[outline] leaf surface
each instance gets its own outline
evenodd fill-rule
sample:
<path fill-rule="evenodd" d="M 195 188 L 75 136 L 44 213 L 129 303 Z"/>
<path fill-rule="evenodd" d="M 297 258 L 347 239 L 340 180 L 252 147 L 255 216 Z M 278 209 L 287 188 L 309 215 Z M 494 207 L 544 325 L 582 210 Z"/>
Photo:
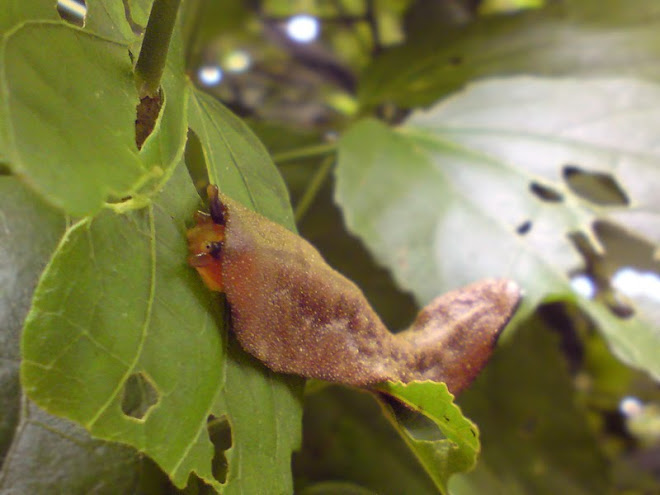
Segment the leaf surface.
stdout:
<path fill-rule="evenodd" d="M 206 422 L 223 379 L 224 343 L 216 328 L 218 315 L 198 284 L 195 275 L 185 264 L 184 223 L 197 203 L 184 169 L 180 169 L 150 207 L 123 215 L 106 210 L 96 217 L 81 219 L 68 230 L 40 281 L 24 328 L 22 379 L 28 395 L 47 411 L 73 420 L 85 426 L 95 437 L 127 443 L 152 457 L 179 486 L 184 486 L 192 469 L 212 481 L 211 464 L 213 449 L 206 430 Z M 129 379 L 139 373 L 156 390 L 157 402 L 140 418 L 124 413 L 122 406 Z"/>
<path fill-rule="evenodd" d="M 397 414 L 391 405 L 383 405 L 392 423 L 419 460 L 442 493 L 447 493 L 447 483 L 453 474 L 468 471 L 474 467 L 480 450 L 479 435 L 476 426 L 462 414 L 461 410 L 453 402 L 453 397 L 444 383 L 426 382 L 412 382 L 408 384 L 388 382 L 380 387 L 381 390 L 393 396 L 418 414 L 412 416 L 409 410 L 399 409 Z M 421 414 L 428 420 L 419 422 Z"/>
<path fill-rule="evenodd" d="M 9 33 L 3 44 L 1 89 L 4 116 L 7 120 L 8 160 L 11 168 L 51 203 L 76 216 L 81 216 L 97 211 L 107 198 L 119 199 L 131 194 L 141 182 L 159 171 L 147 169 L 140 160 L 135 142 L 135 108 L 138 102 L 132 75 L 132 67 L 127 48 L 61 23 L 28 22 Z M 58 53 L 67 55 L 67 71 L 61 70 L 61 58 L 45 50 L 43 46 L 57 47 Z M 84 77 L 71 77 L 71 74 L 84 74 Z"/>
<path fill-rule="evenodd" d="M 203 154 L 209 178 L 225 193 L 268 218 L 285 226 L 291 230 L 295 229 L 292 213 L 285 184 L 263 145 L 242 121 L 235 116 L 214 98 L 198 90 L 192 90 L 190 106 L 190 126 L 203 145 Z M 258 186 L 259 194 L 255 193 Z"/>
<path fill-rule="evenodd" d="M 66 227 L 64 217 L 52 208 L 45 204 L 14 177 L 0 177 L 0 302 L 0 409 L 2 413 L 0 417 L 0 492 L 50 494 L 55 486 L 62 492 L 111 494 L 133 490 L 138 480 L 138 459 L 133 449 L 92 439 L 83 428 L 66 420 L 52 416 L 38 408 L 23 395 L 19 382 L 19 346 L 21 329 L 30 304 L 35 285 Z"/>
<path fill-rule="evenodd" d="M 438 489 L 402 438 L 383 415 L 383 410 L 373 394 L 364 391 L 337 386 L 329 386 L 306 396 L 303 442 L 302 451 L 295 453 L 293 466 L 297 482 L 296 491 L 307 487 L 307 483 L 321 482 L 327 480 L 338 480 L 349 481 L 383 495 L 404 493 L 427 494 L 438 494 Z"/>
<path fill-rule="evenodd" d="M 217 399 L 215 415 L 228 417 L 232 428 L 233 444 L 225 453 L 228 464 L 226 493 L 287 493 L 293 489 L 290 467 L 292 451 L 299 446 L 302 409 L 302 390 L 303 380 L 299 377 L 274 373 L 248 355 L 232 340 L 229 349 L 229 358 L 226 362 L 226 380 L 224 389 Z M 201 153 L 187 156 L 189 168 L 206 170 L 209 180 L 223 191 L 261 214 L 281 223 L 290 229 L 296 229 L 285 185 L 264 147 L 247 127 L 215 99 L 197 90 L 192 90 L 190 107 L 190 125 L 201 146 Z M 214 299 L 211 292 L 205 297 Z"/>
<path fill-rule="evenodd" d="M 398 132 L 373 121 L 360 122 L 341 139 L 337 175 L 337 201 L 342 205 L 349 228 L 360 236 L 380 262 L 391 268 L 400 286 L 412 290 L 421 305 L 440 293 L 484 277 L 508 277 L 518 282 L 525 291 L 523 314 L 548 297 L 575 300 L 596 320 L 614 352 L 626 362 L 660 377 L 660 365 L 656 355 L 660 345 L 660 329 L 656 321 L 640 307 L 632 318 L 620 319 L 600 302 L 577 297 L 570 288 L 569 274 L 584 268 L 584 261 L 568 235 L 582 235 L 597 253 L 604 251 L 594 231 L 595 221 L 610 222 L 637 233 L 656 245 L 660 240 L 660 200 L 655 192 L 660 182 L 658 153 L 653 131 L 659 118 L 660 87 L 630 79 L 552 80 L 533 78 L 513 78 L 478 83 L 427 111 L 415 113 Z M 570 169 L 610 177 L 627 198 L 622 202 L 599 203 L 577 192 L 566 178 Z"/>

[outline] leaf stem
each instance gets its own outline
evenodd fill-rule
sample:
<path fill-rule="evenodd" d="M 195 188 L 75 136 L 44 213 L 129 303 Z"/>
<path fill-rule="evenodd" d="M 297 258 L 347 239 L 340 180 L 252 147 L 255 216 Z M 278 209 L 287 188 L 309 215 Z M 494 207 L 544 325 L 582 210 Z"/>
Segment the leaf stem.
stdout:
<path fill-rule="evenodd" d="M 165 67 L 168 50 L 181 0 L 155 0 L 153 4 L 147 25 L 141 49 L 135 69 L 136 82 L 140 97 L 153 96 L 158 92 L 162 75 Z"/>
<path fill-rule="evenodd" d="M 305 147 L 299 148 L 279 153 L 273 155 L 273 161 L 278 164 L 281 164 L 286 162 L 300 160 L 332 153 L 336 150 L 336 143 L 324 143 Z"/>
<path fill-rule="evenodd" d="M 299 223 L 302 219 L 313 202 L 326 179 L 335 161 L 335 155 L 326 156 L 321 165 L 315 173 L 309 183 L 304 193 L 295 208 L 294 214 L 295 222 Z"/>

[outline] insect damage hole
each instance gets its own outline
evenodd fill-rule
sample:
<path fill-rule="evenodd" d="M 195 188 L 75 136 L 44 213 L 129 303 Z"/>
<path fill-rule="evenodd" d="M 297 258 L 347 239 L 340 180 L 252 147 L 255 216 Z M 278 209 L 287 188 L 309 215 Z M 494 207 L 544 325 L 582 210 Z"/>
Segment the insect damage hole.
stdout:
<path fill-rule="evenodd" d="M 57 3 L 57 11 L 59 15 L 64 21 L 79 27 L 83 27 L 86 19 L 87 7 L 84 0 L 59 0 Z"/>
<path fill-rule="evenodd" d="M 541 200 L 545 202 L 556 203 L 560 202 L 564 199 L 562 194 L 551 187 L 546 185 L 541 184 L 537 182 L 532 182 L 529 188 L 532 193 Z"/>
<path fill-rule="evenodd" d="M 516 232 L 520 235 L 523 236 L 529 233 L 531 229 L 533 224 L 530 220 L 527 220 L 523 222 L 516 228 Z"/>
<path fill-rule="evenodd" d="M 224 452 L 229 449 L 233 444 L 231 426 L 227 418 L 223 416 L 219 418 L 213 415 L 209 415 L 207 419 L 207 430 L 210 440 L 214 447 L 214 456 L 212 462 L 212 472 L 215 479 L 220 483 L 225 483 L 227 477 L 228 463 Z"/>
<path fill-rule="evenodd" d="M 625 206 L 629 205 L 629 200 L 624 190 L 615 178 L 611 174 L 602 172 L 592 172 L 571 164 L 563 166 L 563 177 L 570 189 L 577 195 L 586 200 L 599 205 L 608 206 Z"/>
<path fill-rule="evenodd" d="M 122 401 L 121 406 L 122 412 L 126 415 L 139 420 L 143 420 L 149 411 L 158 403 L 160 396 L 158 391 L 147 376 L 142 373 L 135 373 L 128 378 L 124 386 Z"/>

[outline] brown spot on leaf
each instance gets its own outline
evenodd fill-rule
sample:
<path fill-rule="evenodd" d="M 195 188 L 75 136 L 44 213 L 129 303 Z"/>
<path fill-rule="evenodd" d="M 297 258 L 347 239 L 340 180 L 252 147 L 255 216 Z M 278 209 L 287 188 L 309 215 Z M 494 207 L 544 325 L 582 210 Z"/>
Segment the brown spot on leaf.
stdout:
<path fill-rule="evenodd" d="M 147 96 L 142 98 L 136 109 L 136 118 L 135 122 L 136 130 L 136 145 L 140 150 L 148 136 L 152 133 L 160 111 L 162 103 L 160 95 L 152 97 Z"/>

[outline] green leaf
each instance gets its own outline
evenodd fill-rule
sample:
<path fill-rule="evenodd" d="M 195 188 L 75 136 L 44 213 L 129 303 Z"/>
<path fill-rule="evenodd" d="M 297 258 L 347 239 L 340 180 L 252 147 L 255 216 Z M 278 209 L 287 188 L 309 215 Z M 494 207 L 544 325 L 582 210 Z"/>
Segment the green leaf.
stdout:
<path fill-rule="evenodd" d="M 21 412 L 21 421 L 16 431 L 8 456 L 4 459 L 0 476 L 0 491 L 7 493 L 28 493 L 34 495 L 48 495 L 53 493 L 113 495 L 120 493 L 139 493 L 141 466 L 144 461 L 129 447 L 93 439 L 83 428 L 69 421 L 49 415 L 27 400 Z"/>
<path fill-rule="evenodd" d="M 139 461 L 133 449 L 92 439 L 84 429 L 68 421 L 48 415 L 22 396 L 19 380 L 19 341 L 24 318 L 29 308 L 33 291 L 39 276 L 65 229 L 65 218 L 51 207 L 44 204 L 14 177 L 0 177 L 0 280 L 0 363 L 0 457 L 2 464 L 0 471 L 0 492 L 47 494 L 55 491 L 70 493 L 90 493 L 108 494 L 134 491 L 138 476 Z"/>
<path fill-rule="evenodd" d="M 0 408 L 3 412 L 0 424 L 0 458 L 4 457 L 10 446 L 20 418 L 21 402 L 20 386 L 18 377 L 20 332 L 30 304 L 32 293 L 39 276 L 65 228 L 64 218 L 42 203 L 14 177 L 0 177 L 0 281 L 0 381 Z"/>
<path fill-rule="evenodd" d="M 147 168 L 163 169 L 167 177 L 178 163 L 183 154 L 185 148 L 188 126 L 188 120 L 189 84 L 184 72 L 183 45 L 180 38 L 180 28 L 177 24 L 174 30 L 168 53 L 165 69 L 161 81 L 161 108 L 153 129 L 145 141 L 140 151 L 141 159 Z M 154 177 L 154 182 L 158 184 L 160 177 Z"/>
<path fill-rule="evenodd" d="M 412 290 L 421 304 L 438 294 L 484 277 L 508 277 L 520 283 L 525 291 L 523 314 L 548 297 L 576 300 L 569 283 L 569 274 L 583 267 L 584 261 L 568 236 L 580 233 L 597 252 L 603 250 L 593 229 L 594 221 L 606 221 L 631 230 L 657 244 L 660 240 L 659 206 L 656 190 L 660 180 L 654 134 L 660 90 L 656 85 L 632 80 L 549 80 L 530 78 L 517 78 L 478 83 L 426 112 L 414 114 L 399 133 L 373 121 L 360 122 L 341 139 L 337 172 L 337 201 L 342 205 L 349 228 L 360 236 L 380 262 L 391 268 L 400 286 Z M 660 342 L 658 322 L 640 308 L 633 318 L 620 319 L 600 302 L 578 298 L 579 305 L 596 320 L 617 357 L 660 378 L 660 361 L 656 360 Z M 627 199 L 602 205 L 575 190 L 567 178 L 572 169 L 612 178 Z"/>
<path fill-rule="evenodd" d="M 285 184 L 263 145 L 242 121 L 235 116 L 214 98 L 198 90 L 192 90 L 189 112 L 190 126 L 201 142 L 208 176 L 223 192 L 270 219 L 294 230 L 295 226 Z"/>
<path fill-rule="evenodd" d="M 447 482 L 453 474 L 470 470 L 474 467 L 480 448 L 477 428 L 471 421 L 464 417 L 459 408 L 453 404 L 453 395 L 449 393 L 444 383 L 426 382 L 413 382 L 408 384 L 387 382 L 378 388 L 395 397 L 418 415 L 411 415 L 409 410 L 402 408 L 398 409 L 398 413 L 390 406 L 383 404 L 388 416 L 409 447 L 415 454 L 442 494 L 447 492 Z M 420 422 L 419 414 L 431 421 Z"/>
<path fill-rule="evenodd" d="M 185 223 L 198 202 L 182 166 L 167 186 L 149 207 L 123 215 L 105 211 L 94 218 L 83 218 L 69 229 L 44 273 L 35 294 L 32 308 L 25 325 L 23 340 L 22 380 L 28 395 L 47 411 L 73 420 L 85 426 L 95 437 L 127 443 L 150 456 L 169 474 L 178 486 L 184 486 L 192 470 L 205 479 L 212 481 L 211 462 L 214 450 L 205 427 L 224 376 L 224 337 L 217 332 L 218 313 L 193 271 L 186 266 Z M 155 389 L 157 401 L 142 418 L 130 416 L 121 410 L 126 386 L 131 376 L 140 376 Z"/>
<path fill-rule="evenodd" d="M 138 102 L 127 48 L 60 23 L 32 22 L 23 25 L 6 36 L 3 46 L 1 91 L 4 115 L 8 123 L 8 159 L 13 172 L 20 176 L 50 202 L 76 216 L 81 216 L 98 210 L 109 197 L 117 199 L 130 195 L 149 175 L 158 174 L 159 168 L 147 170 L 140 160 L 135 142 L 135 108 Z M 44 46 L 57 47 L 58 52 L 67 54 L 66 71 L 62 70 L 61 59 L 50 52 Z"/>
<path fill-rule="evenodd" d="M 4 3 L 3 7 L 0 11 L 0 36 L 4 36 L 7 32 L 17 25 L 29 20 L 56 20 L 59 18 L 51 0 L 36 0 L 28 2 L 20 0 L 11 0 Z M 0 110 L 0 138 L 0 161 L 6 161 L 8 152 L 7 147 L 7 123 L 2 110 Z M 0 49 L 0 72 L 3 65 L 2 61 L 3 53 Z"/>
<path fill-rule="evenodd" d="M 152 6 L 153 0 L 128 0 L 128 5 L 131 18 L 134 23 L 142 27 L 142 28 L 146 27 L 150 11 Z"/>
<path fill-rule="evenodd" d="M 591 431 L 585 412 L 576 401 L 573 384 L 558 346 L 558 338 L 536 318 L 526 322 L 512 338 L 501 345 L 488 366 L 474 384 L 460 399 L 462 407 L 480 426 L 483 451 L 476 470 L 471 473 L 457 476 L 450 481 L 451 491 L 456 495 L 480 493 L 515 495 L 529 494 L 550 495 L 560 493 L 570 495 L 608 493 L 611 488 L 611 475 L 606 459 Z"/>
<path fill-rule="evenodd" d="M 8 0 L 3 3 L 3 7 L 0 13 L 0 34 L 4 34 L 13 27 L 25 21 L 32 20 L 55 20 L 59 19 L 52 0 L 33 0 L 28 2 L 21 0 Z"/>
<path fill-rule="evenodd" d="M 226 453 L 228 463 L 226 493 L 286 493 L 292 490 L 290 467 L 291 452 L 299 446 L 302 409 L 301 395 L 303 382 L 301 378 L 273 373 L 241 350 L 232 339 L 227 367 L 225 387 L 216 404 L 215 416 L 228 416 L 232 429 L 233 445 Z M 189 110 L 190 125 L 198 139 L 201 153 L 187 154 L 188 166 L 196 170 L 205 168 L 211 183 L 218 185 L 222 191 L 273 220 L 278 221 L 290 229 L 295 229 L 287 192 L 282 179 L 262 144 L 243 123 L 216 100 L 200 91 L 193 90 Z"/>
<path fill-rule="evenodd" d="M 126 17 L 126 8 L 123 2 L 112 0 L 88 0 L 86 3 L 86 13 L 84 26 L 85 30 L 98 35 L 104 38 L 123 43 L 129 43 L 135 40 L 137 36 L 133 31 Z"/>
<path fill-rule="evenodd" d="M 2 322 L 0 336 L 0 359 L 2 386 L 2 391 L 18 388 L 18 369 L 20 332 L 31 301 L 32 292 L 43 269 L 56 246 L 65 228 L 65 219 L 60 214 L 41 202 L 15 178 L 6 176 L 0 178 L 0 279 L 4 282 L 0 283 L 0 321 Z M 20 399 L 17 394 L 13 396 L 2 396 L 4 420 L 2 426 L 6 426 L 10 417 L 18 414 Z M 0 446 L 6 445 L 6 439 L 11 438 L 11 431 L 0 431 Z M 0 453 L 6 449 L 0 447 Z"/>
<path fill-rule="evenodd" d="M 313 489 L 311 484 L 329 480 L 340 480 L 354 483 L 382 495 L 407 493 L 416 494 L 437 494 L 438 490 L 402 438 L 383 415 L 383 409 L 372 393 L 338 386 L 328 386 L 319 392 L 307 395 L 305 406 L 303 444 L 301 451 L 295 454 L 293 466 L 297 481 L 296 492 Z"/>
<path fill-rule="evenodd" d="M 359 95 L 362 104 L 368 107 L 390 101 L 406 108 L 431 104 L 438 98 L 477 78 L 507 74 L 568 75 L 622 75 L 641 76 L 658 80 L 660 73 L 655 62 L 660 55 L 660 10 L 657 3 L 644 0 L 566 0 L 561 2 L 548 2 L 547 8 L 514 15 L 486 16 L 470 23 L 465 27 L 436 29 L 440 22 L 424 17 L 421 26 L 409 26 L 409 38 L 403 45 L 387 50 L 367 67 L 360 82 Z"/>

